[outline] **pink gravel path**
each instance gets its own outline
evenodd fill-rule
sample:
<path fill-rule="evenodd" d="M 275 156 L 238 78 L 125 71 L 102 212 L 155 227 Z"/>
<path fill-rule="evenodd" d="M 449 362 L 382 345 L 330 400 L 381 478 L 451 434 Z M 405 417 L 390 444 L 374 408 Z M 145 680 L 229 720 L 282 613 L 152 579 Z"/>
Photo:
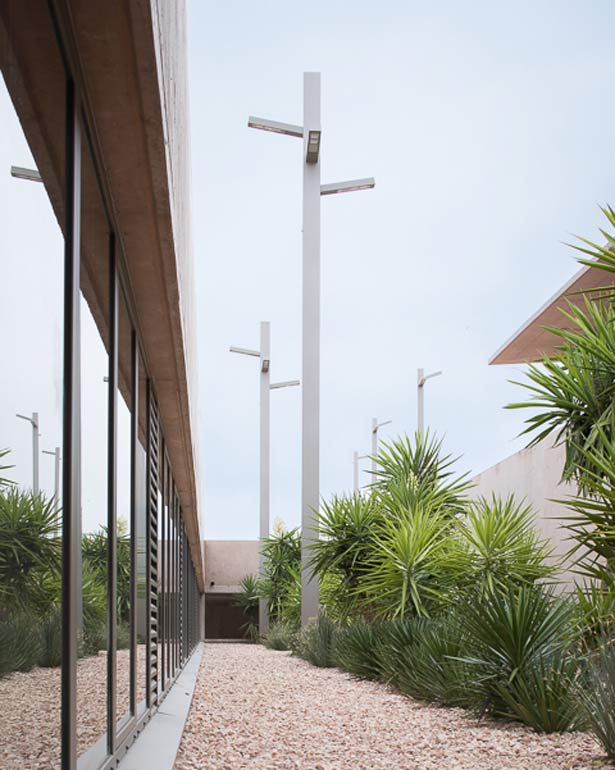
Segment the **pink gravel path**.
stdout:
<path fill-rule="evenodd" d="M 0 680 L 0 770 L 54 770 L 60 765 L 60 668 L 36 668 L 26 673 L 14 673 Z M 91 747 L 106 730 L 106 652 L 93 656 L 80 659 L 77 665 L 77 739 L 79 754 Z M 117 656 L 118 709 L 127 710 L 129 701 L 129 650 L 119 650 Z M 145 696 L 145 647 L 138 646 L 138 701 Z"/>
<path fill-rule="evenodd" d="M 208 644 L 205 650 L 188 720 L 174 770 L 600 770 L 607 765 L 600 747 L 588 733 L 539 735 L 520 725 L 484 720 L 481 724 L 461 710 L 432 707 L 415 702 L 378 683 L 359 681 L 336 669 L 319 669 L 284 652 L 270 651 L 259 645 Z"/>

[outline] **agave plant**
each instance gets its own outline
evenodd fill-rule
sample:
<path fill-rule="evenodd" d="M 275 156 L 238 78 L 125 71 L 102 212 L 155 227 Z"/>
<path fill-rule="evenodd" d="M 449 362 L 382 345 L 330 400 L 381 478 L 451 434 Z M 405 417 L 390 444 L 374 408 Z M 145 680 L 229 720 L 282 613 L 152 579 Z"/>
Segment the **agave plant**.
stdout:
<path fill-rule="evenodd" d="M 511 588 L 505 592 L 497 592 L 479 601 L 468 601 L 460 615 L 463 632 L 467 639 L 467 654 L 462 658 L 474 670 L 473 681 L 477 696 L 482 700 L 483 708 L 499 715 L 519 717 L 509 705 L 520 677 L 526 677 L 550 659 L 558 660 L 574 646 L 573 606 L 570 601 L 554 597 L 553 590 L 538 586 L 523 586 L 517 589 Z"/>
<path fill-rule="evenodd" d="M 494 495 L 489 499 L 481 497 L 469 505 L 466 516 L 459 519 L 458 526 L 461 543 L 461 554 L 460 573 L 464 575 L 469 589 L 480 595 L 491 594 L 497 590 L 507 590 L 509 586 L 530 584 L 553 575 L 557 567 L 547 562 L 552 552 L 547 542 L 539 539 L 534 528 L 535 515 L 531 507 L 516 502 L 513 495 L 502 500 Z"/>

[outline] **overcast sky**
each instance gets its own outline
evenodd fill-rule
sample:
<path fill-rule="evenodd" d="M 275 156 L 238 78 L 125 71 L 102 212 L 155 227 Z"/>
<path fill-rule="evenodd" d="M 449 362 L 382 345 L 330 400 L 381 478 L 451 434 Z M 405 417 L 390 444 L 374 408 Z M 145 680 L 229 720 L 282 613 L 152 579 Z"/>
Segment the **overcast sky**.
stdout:
<path fill-rule="evenodd" d="M 577 269 L 572 253 L 562 243 L 574 234 L 595 235 L 600 221 L 599 204 L 615 201 L 615 176 L 611 154 L 614 119 L 612 34 L 615 6 L 610 0 L 533 0 L 514 3 L 315 0 L 309 3 L 190 0 L 188 4 L 190 101 L 192 134 L 194 243 L 198 280 L 205 535 L 210 538 L 255 538 L 258 531 L 258 367 L 255 360 L 228 354 L 229 345 L 258 347 L 259 320 L 272 322 L 272 375 L 275 380 L 300 377 L 301 144 L 295 139 L 247 129 L 248 114 L 301 124 L 303 71 L 322 72 L 322 182 L 375 175 L 377 189 L 322 200 L 322 377 L 321 492 L 325 496 L 352 488 L 352 450 L 368 451 L 372 416 L 394 421 L 383 437 L 416 429 L 416 368 L 443 369 L 445 374 L 426 386 L 426 421 L 452 453 L 463 455 L 460 468 L 478 472 L 520 449 L 521 414 L 501 409 L 520 394 L 507 380 L 520 376 L 514 367 L 488 367 L 488 357 Z M 272 393 L 272 514 L 295 526 L 300 521 L 300 392 L 291 389 Z"/>

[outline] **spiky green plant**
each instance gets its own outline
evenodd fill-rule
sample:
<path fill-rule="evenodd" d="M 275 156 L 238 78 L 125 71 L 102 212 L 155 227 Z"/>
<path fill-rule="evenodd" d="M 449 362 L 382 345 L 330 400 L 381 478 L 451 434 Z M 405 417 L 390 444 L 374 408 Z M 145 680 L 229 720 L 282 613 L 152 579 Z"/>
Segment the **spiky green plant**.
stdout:
<path fill-rule="evenodd" d="M 407 615 L 428 616 L 444 606 L 455 582 L 456 569 L 459 559 L 454 553 L 459 546 L 453 535 L 454 522 L 445 508 L 436 504 L 428 497 L 422 500 L 415 500 L 412 506 L 396 506 L 384 519 L 374 536 L 374 551 L 364 565 L 364 574 L 359 589 L 368 597 L 377 617 L 402 619 Z"/>
<path fill-rule="evenodd" d="M 338 631 L 335 643 L 335 662 L 343 670 L 359 678 L 366 679 L 379 679 L 382 673 L 378 652 L 382 639 L 382 624 L 371 624 L 360 622 Z"/>
<path fill-rule="evenodd" d="M 46 611 L 51 598 L 45 590 L 45 576 L 49 573 L 58 573 L 60 568 L 61 542 L 57 535 L 60 521 L 60 513 L 55 501 L 44 496 L 22 491 L 15 487 L 0 489 L 0 616 L 13 611 Z"/>
<path fill-rule="evenodd" d="M 269 615 L 272 622 L 280 621 L 293 623 L 297 623 L 300 613 L 301 536 L 298 529 L 287 531 L 280 529 L 262 541 L 261 548 L 264 559 L 264 566 L 265 578 L 259 582 L 260 595 L 267 599 Z"/>
<path fill-rule="evenodd" d="M 256 575 L 245 575 L 240 582 L 240 592 L 233 597 L 233 604 L 241 609 L 247 621 L 240 627 L 244 637 L 253 641 L 257 641 L 259 634 L 258 619 L 259 597 L 259 581 Z"/>
<path fill-rule="evenodd" d="M 288 651 L 292 649 L 297 631 L 295 626 L 283 621 L 275 621 L 270 626 L 269 631 L 265 635 L 261 637 L 264 646 L 273 650 L 284 651 Z"/>
<path fill-rule="evenodd" d="M 467 492 L 473 484 L 467 480 L 467 475 L 461 476 L 456 475 L 453 468 L 458 458 L 442 454 L 442 442 L 427 431 L 423 433 L 418 432 L 411 438 L 405 435 L 399 437 L 390 443 L 383 442 L 375 459 L 376 465 L 372 486 L 386 508 L 388 495 L 393 494 L 397 500 L 403 499 L 404 492 L 410 495 L 409 503 L 426 492 L 438 507 L 447 508 L 451 515 L 463 509 L 467 501 Z"/>
<path fill-rule="evenodd" d="M 0 621 L 0 677 L 16 671 L 23 672 L 29 671 L 36 666 L 41 654 L 41 639 L 38 619 L 25 612 L 15 612 L 9 617 Z"/>
<path fill-rule="evenodd" d="M 12 485 L 16 483 L 11 480 L 0 476 L 0 488 Z M 7 456 L 11 451 L 7 448 L 0 450 L 0 460 Z M 5 465 L 1 464 L 0 467 L 0 471 L 8 470 L 14 467 L 13 465 Z"/>
<path fill-rule="evenodd" d="M 588 658 L 588 670 L 590 686 L 582 691 L 581 695 L 586 715 L 590 728 L 605 750 L 610 760 L 615 760 L 615 649 L 613 638 L 609 633 L 605 633 L 594 651 Z"/>
<path fill-rule="evenodd" d="M 475 705 L 475 698 L 471 684 L 472 671 L 469 665 L 460 658 L 466 653 L 466 642 L 458 615 L 454 611 L 436 619 L 415 619 L 413 623 L 412 642 L 400 650 L 396 660 L 397 673 L 395 683 L 400 690 L 416 699 L 450 706 L 471 707 Z"/>
<path fill-rule="evenodd" d="M 458 526 L 461 543 L 460 553 L 462 560 L 459 566 L 469 590 L 480 595 L 489 594 L 497 590 L 506 590 L 509 586 L 530 584 L 553 575 L 557 565 L 547 563 L 552 551 L 547 542 L 538 538 L 535 528 L 535 515 L 531 507 L 515 501 L 514 496 L 501 499 L 493 495 L 490 499 L 480 497 L 469 505 L 465 516 L 459 519 Z"/>
<path fill-rule="evenodd" d="M 318 514 L 319 538 L 311 547 L 310 569 L 323 580 L 331 577 L 335 582 L 335 594 L 329 598 L 334 601 L 334 613 L 341 621 L 356 617 L 362 596 L 359 587 L 365 563 L 372 555 L 377 527 L 382 521 L 382 509 L 375 496 L 357 494 L 347 497 L 335 497 L 329 502 L 324 501 Z"/>
<path fill-rule="evenodd" d="M 485 709 L 502 716 L 515 716 L 506 701 L 506 694 L 514 688 L 519 677 L 530 672 L 543 661 L 571 650 L 574 639 L 573 606 L 570 601 L 555 597 L 552 590 L 538 586 L 524 586 L 520 588 L 510 588 L 505 592 L 497 592 L 478 601 L 467 601 L 460 613 L 461 627 L 467 641 L 467 654 L 462 658 L 473 670 L 473 686 Z"/>
<path fill-rule="evenodd" d="M 332 620 L 328 618 L 324 612 L 320 612 L 317 618 L 312 620 L 294 636 L 292 646 L 293 653 L 318 667 L 335 667 L 336 663 L 334 654 L 335 648 L 336 627 Z"/>

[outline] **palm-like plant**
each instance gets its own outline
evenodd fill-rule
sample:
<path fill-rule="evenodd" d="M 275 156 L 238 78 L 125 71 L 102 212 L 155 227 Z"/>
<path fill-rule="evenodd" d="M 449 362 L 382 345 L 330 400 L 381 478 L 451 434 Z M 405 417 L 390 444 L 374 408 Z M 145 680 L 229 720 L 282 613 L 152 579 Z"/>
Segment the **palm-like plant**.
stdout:
<path fill-rule="evenodd" d="M 44 589 L 45 575 L 59 572 L 61 555 L 61 543 L 57 535 L 60 519 L 60 512 L 54 499 L 48 499 L 43 496 L 21 491 L 14 486 L 0 491 L 0 615 L 13 607 L 29 611 L 36 607 L 43 608 L 49 599 Z"/>
<path fill-rule="evenodd" d="M 372 554 L 375 541 L 375 533 L 383 518 L 382 508 L 375 496 L 357 494 L 347 497 L 334 497 L 331 502 L 323 502 L 317 515 L 320 539 L 311 546 L 312 555 L 310 565 L 313 572 L 323 578 L 327 575 L 336 578 L 337 603 L 341 616 L 354 614 L 357 603 L 357 591 L 365 564 Z"/>
<path fill-rule="evenodd" d="M 259 583 L 258 578 L 254 575 L 249 574 L 243 577 L 240 583 L 240 592 L 236 594 L 233 600 L 233 604 L 241 609 L 247 621 L 241 626 L 242 633 L 249 639 L 256 640 L 259 634 L 258 619 L 259 595 Z"/>
<path fill-rule="evenodd" d="M 458 526 L 461 543 L 461 557 L 460 572 L 467 581 L 467 587 L 478 595 L 490 594 L 498 590 L 506 590 L 509 586 L 530 584 L 553 575 L 557 565 L 546 563 L 552 551 L 547 542 L 539 539 L 534 528 L 534 513 L 531 507 L 516 502 L 512 495 L 505 499 L 499 499 L 494 494 L 490 500 L 482 496 L 469 506 L 465 517 L 459 519 Z"/>
<path fill-rule="evenodd" d="M 261 547 L 264 558 L 264 566 L 265 578 L 259 582 L 260 595 L 267 599 L 269 616 L 273 623 L 280 621 L 296 623 L 300 614 L 301 592 L 301 536 L 298 528 L 289 531 L 279 530 L 269 537 L 263 540 Z"/>
<path fill-rule="evenodd" d="M 364 574 L 358 589 L 366 595 L 375 608 L 377 616 L 403 619 L 405 615 L 428 616 L 436 609 L 443 606 L 454 584 L 456 566 L 460 560 L 454 552 L 459 548 L 453 534 L 454 521 L 450 516 L 446 507 L 437 504 L 437 499 L 416 500 L 414 505 L 396 509 L 384 518 L 374 537 L 374 550 L 364 566 Z"/>
<path fill-rule="evenodd" d="M 450 455 L 442 455 L 442 442 L 428 432 L 415 433 L 413 437 L 401 436 L 391 443 L 383 443 L 376 458 L 376 467 L 373 486 L 386 507 L 387 497 L 392 494 L 398 498 L 406 494 L 413 498 L 427 493 L 433 498 L 437 498 L 438 506 L 447 506 L 452 514 L 462 510 L 467 501 L 466 493 L 472 485 L 466 476 L 456 476 L 452 468 L 458 458 L 454 458 Z"/>
<path fill-rule="evenodd" d="M 14 484 L 14 482 L 6 478 L 0 477 L 0 488 Z M 11 451 L 7 448 L 0 450 L 0 460 L 7 456 Z M 4 465 L 0 464 L 0 471 L 8 470 L 14 467 L 13 465 Z"/>

